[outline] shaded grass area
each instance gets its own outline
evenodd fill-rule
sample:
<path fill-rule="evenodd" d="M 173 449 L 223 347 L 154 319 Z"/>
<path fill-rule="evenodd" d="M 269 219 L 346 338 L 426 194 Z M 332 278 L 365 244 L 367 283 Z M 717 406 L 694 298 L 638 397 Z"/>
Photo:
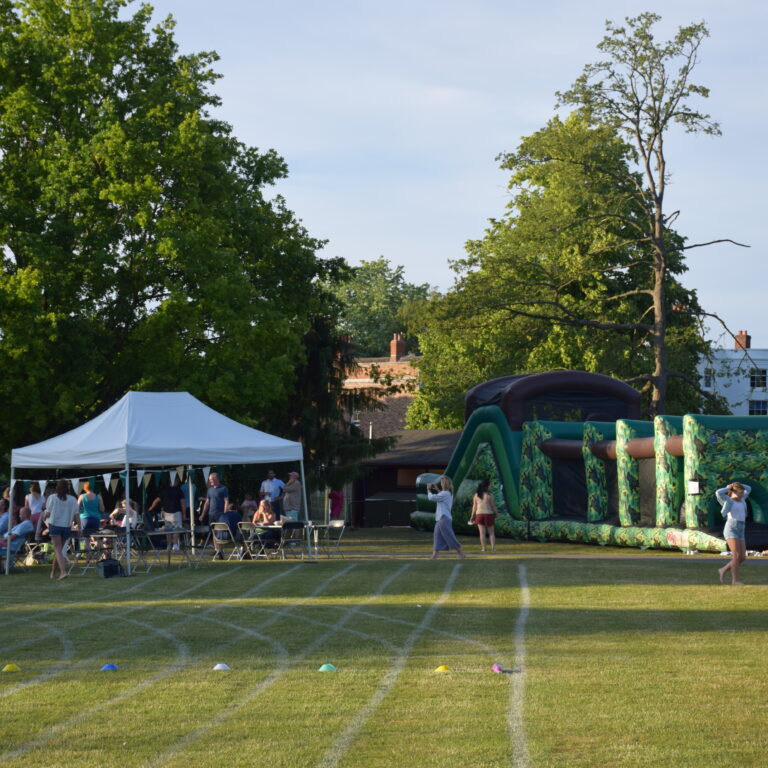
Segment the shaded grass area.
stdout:
<path fill-rule="evenodd" d="M 348 554 L 378 554 L 416 555 L 431 552 L 432 533 L 408 528 L 362 528 L 345 531 L 343 547 Z M 651 557 L 682 557 L 681 551 L 664 549 L 643 550 L 633 547 L 604 546 L 555 541 L 542 542 L 530 540 L 524 541 L 506 538 L 497 538 L 497 554 L 506 556 L 545 555 L 646 558 Z M 467 553 L 481 555 L 478 537 L 458 535 L 458 539 Z M 719 554 L 699 553 L 691 558 L 706 559 L 719 558 Z M 483 556 L 491 557 L 489 552 Z"/>
<path fill-rule="evenodd" d="M 715 583 L 718 558 L 563 558 L 546 554 L 594 554 L 596 548 L 549 544 L 553 552 L 524 550 L 525 545 L 503 543 L 496 557 L 471 557 L 459 565 L 454 555 L 428 563 L 429 535 L 393 529 L 351 532 L 347 545 L 354 556 L 310 565 L 299 562 L 207 563 L 196 571 L 158 571 L 128 579 L 102 580 L 90 575 L 52 583 L 43 568 L 0 580 L 3 632 L 1 665 L 17 662 L 21 672 L 0 674 L 1 764 L 11 766 L 253 766 L 511 766 L 517 754 L 509 730 L 511 682 L 525 682 L 523 719 L 532 766 L 651 766 L 765 765 L 763 733 L 768 695 L 763 659 L 767 638 L 768 569 L 750 562 L 743 573 L 753 586 L 732 589 Z M 530 611 L 525 629 L 526 663 L 515 670 L 515 625 L 521 603 L 518 571 L 523 566 L 530 589 Z M 491 664 L 500 662 L 511 674 L 492 674 Z M 318 673 L 323 662 L 337 665 L 336 673 Z M 118 672 L 98 672 L 108 661 L 119 665 Z M 217 661 L 229 664 L 231 672 L 212 672 Z M 445 675 L 433 671 L 442 663 L 451 668 Z M 381 552 L 403 554 L 402 558 L 380 557 Z"/>

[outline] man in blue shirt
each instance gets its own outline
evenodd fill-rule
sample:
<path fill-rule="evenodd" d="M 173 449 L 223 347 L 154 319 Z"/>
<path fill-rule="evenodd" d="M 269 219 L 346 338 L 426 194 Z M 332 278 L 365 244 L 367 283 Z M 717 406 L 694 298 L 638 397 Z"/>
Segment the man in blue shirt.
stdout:
<path fill-rule="evenodd" d="M 31 510 L 25 506 L 20 512 L 20 523 L 12 528 L 8 540 L 5 539 L 0 540 L 0 559 L 6 557 L 8 542 L 10 539 L 10 550 L 12 554 L 17 553 L 25 541 L 34 531 L 34 526 L 31 521 Z"/>
<path fill-rule="evenodd" d="M 221 484 L 218 473 L 212 472 L 209 477 L 209 487 L 207 491 L 206 498 L 200 518 L 201 524 L 204 520 L 207 512 L 208 517 L 208 523 L 217 522 L 222 513 L 226 510 L 228 502 L 228 491 L 227 487 Z"/>
<path fill-rule="evenodd" d="M 281 506 L 283 490 L 285 485 L 283 481 L 276 477 L 274 469 L 269 469 L 267 473 L 267 479 L 261 483 L 260 492 L 260 498 L 268 500 L 275 515 L 279 519 L 282 511 Z"/>

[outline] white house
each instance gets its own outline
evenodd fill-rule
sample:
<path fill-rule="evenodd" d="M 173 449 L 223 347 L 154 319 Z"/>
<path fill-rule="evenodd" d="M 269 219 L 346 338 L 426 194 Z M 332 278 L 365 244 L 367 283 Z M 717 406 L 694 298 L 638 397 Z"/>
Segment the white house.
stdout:
<path fill-rule="evenodd" d="M 733 415 L 768 415 L 768 349 L 751 349 L 751 338 L 747 332 L 740 330 L 736 336 L 733 349 L 714 349 L 709 359 L 703 359 L 699 365 L 699 373 L 704 389 L 720 395 L 726 399 Z"/>

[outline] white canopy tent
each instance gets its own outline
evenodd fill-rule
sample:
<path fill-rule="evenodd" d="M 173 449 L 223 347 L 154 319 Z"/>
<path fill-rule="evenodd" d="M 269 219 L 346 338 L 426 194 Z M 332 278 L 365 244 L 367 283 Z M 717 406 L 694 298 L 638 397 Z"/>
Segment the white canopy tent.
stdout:
<path fill-rule="evenodd" d="M 11 488 L 15 485 L 16 468 L 118 468 L 125 471 L 126 481 L 131 467 L 147 468 L 179 465 L 196 466 L 299 461 L 305 516 L 308 520 L 308 510 L 305 486 L 302 444 L 281 438 L 247 427 L 213 410 L 187 392 L 128 392 L 123 398 L 99 416 L 64 434 L 39 443 L 13 450 L 11 456 Z M 126 505 L 129 501 L 129 486 L 126 482 Z M 130 552 L 130 526 L 127 527 L 128 547 Z M 190 508 L 190 517 L 194 536 L 194 517 Z M 11 559 L 6 558 L 6 571 Z"/>

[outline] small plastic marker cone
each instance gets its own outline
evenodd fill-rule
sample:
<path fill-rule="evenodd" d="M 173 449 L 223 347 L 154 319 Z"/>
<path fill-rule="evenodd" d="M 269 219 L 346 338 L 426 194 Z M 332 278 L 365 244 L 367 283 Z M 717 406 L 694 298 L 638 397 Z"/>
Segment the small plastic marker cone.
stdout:
<path fill-rule="evenodd" d="M 218 663 L 214 666 L 213 670 L 216 671 L 230 671 L 231 668 L 226 664 L 224 663 Z"/>
<path fill-rule="evenodd" d="M 317 670 L 320 672 L 326 672 L 337 671 L 337 669 L 334 665 L 329 663 L 325 663 Z"/>
<path fill-rule="evenodd" d="M 442 673 L 450 671 L 450 667 L 446 665 L 440 665 L 433 671 L 437 672 Z"/>
<path fill-rule="evenodd" d="M 494 663 L 491 668 L 494 673 L 501 673 L 503 670 L 501 666 L 497 663 Z"/>
<path fill-rule="evenodd" d="M 116 664 L 114 664 L 108 663 L 101 667 L 100 671 L 117 671 L 118 668 Z"/>
<path fill-rule="evenodd" d="M 9 663 L 4 666 L 2 670 L 4 672 L 19 672 L 20 670 L 19 666 L 13 663 Z"/>

